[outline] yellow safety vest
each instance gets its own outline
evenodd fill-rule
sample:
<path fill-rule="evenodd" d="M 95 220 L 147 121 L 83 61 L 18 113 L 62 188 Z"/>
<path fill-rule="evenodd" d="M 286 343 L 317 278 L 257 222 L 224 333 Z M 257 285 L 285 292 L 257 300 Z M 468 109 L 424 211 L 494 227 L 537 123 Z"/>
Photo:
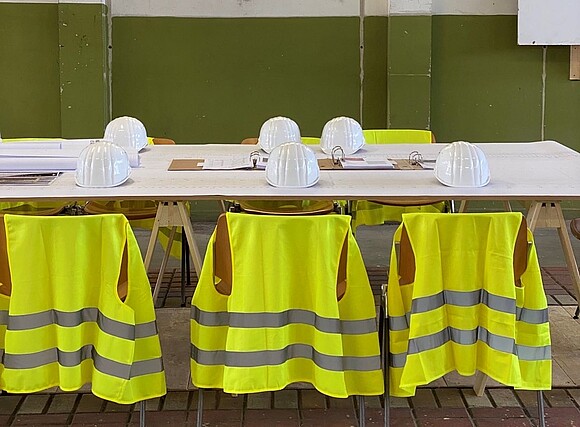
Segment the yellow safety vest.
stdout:
<path fill-rule="evenodd" d="M 192 300 L 191 323 L 191 372 L 193 384 L 201 388 L 220 388 L 229 393 L 246 393 L 277 390 L 296 382 L 309 382 L 322 393 L 336 397 L 346 397 L 350 395 L 378 395 L 383 393 L 383 386 L 374 301 L 362 257 L 350 229 L 348 217 L 339 215 L 283 217 L 228 213 L 227 222 L 232 260 L 232 288 L 230 296 L 219 293 L 214 286 L 214 249 L 216 234 L 210 239 L 200 279 Z M 336 281 L 340 255 L 344 241 L 348 238 L 347 285 L 343 298 L 337 301 Z"/>
<path fill-rule="evenodd" d="M 521 286 L 516 286 L 514 279 L 513 257 L 517 233 L 522 221 L 522 213 L 498 213 L 494 214 L 408 214 L 403 216 L 403 223 L 395 233 L 395 241 L 400 241 L 403 226 L 407 231 L 415 260 L 415 274 L 413 283 L 401 285 L 396 247 L 392 250 L 388 288 L 390 393 L 395 396 L 406 397 L 414 395 L 416 386 L 427 384 L 456 369 L 459 374 L 469 376 L 479 370 L 499 382 L 517 389 L 549 389 L 551 385 L 551 347 L 546 296 L 543 289 L 541 275 L 531 232 L 527 230 L 528 247 L 527 266 L 521 278 Z"/>
<path fill-rule="evenodd" d="M 0 388 L 13 393 L 30 393 L 57 386 L 66 391 L 77 390 L 86 383 L 92 383 L 92 391 L 97 397 L 123 404 L 127 404 L 164 395 L 166 388 L 161 352 L 150 288 L 137 242 L 125 217 L 121 215 L 107 215 L 72 217 L 39 217 L 6 215 L 4 219 L 12 287 L 11 296 L 0 295 L 0 340 L 2 356 L 0 370 Z M 118 297 L 117 288 L 124 250 L 127 251 L 128 294 L 124 302 Z"/>

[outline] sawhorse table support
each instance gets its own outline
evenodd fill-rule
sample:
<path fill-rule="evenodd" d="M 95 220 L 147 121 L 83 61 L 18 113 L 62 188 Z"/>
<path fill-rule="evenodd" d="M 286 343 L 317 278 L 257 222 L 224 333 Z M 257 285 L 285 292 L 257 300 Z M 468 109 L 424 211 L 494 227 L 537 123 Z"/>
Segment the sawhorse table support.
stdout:
<path fill-rule="evenodd" d="M 577 302 L 580 302 L 580 275 L 565 221 L 561 207 L 560 202 L 533 202 L 528 212 L 527 221 L 529 229 L 533 232 L 537 228 L 557 228 L 560 240 L 568 270 L 571 277 Z M 579 310 L 577 308 L 574 318 L 578 318 Z"/>
<path fill-rule="evenodd" d="M 189 214 L 184 202 L 179 201 L 177 202 L 160 202 L 158 206 L 157 213 L 155 218 L 144 261 L 145 268 L 148 272 L 150 266 L 155 246 L 158 236 L 159 228 L 164 227 L 171 228 L 171 232 L 169 238 L 169 242 L 164 255 L 153 293 L 153 301 L 156 303 L 160 287 L 171 249 L 171 245 L 175 236 L 177 227 L 182 227 L 186 237 L 187 243 L 192 259 L 194 268 L 198 277 L 200 276 L 202 265 L 202 259 L 196 243 L 194 233 Z"/>

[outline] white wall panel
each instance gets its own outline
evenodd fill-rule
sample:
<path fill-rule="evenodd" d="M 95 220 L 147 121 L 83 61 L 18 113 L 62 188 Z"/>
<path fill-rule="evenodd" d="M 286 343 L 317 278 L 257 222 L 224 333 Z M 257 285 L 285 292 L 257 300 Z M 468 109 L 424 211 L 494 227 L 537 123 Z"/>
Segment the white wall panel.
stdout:
<path fill-rule="evenodd" d="M 431 15 L 432 5 L 432 0 L 390 0 L 389 11 L 389 15 Z"/>
<path fill-rule="evenodd" d="M 114 16 L 168 16 L 191 17 L 287 17 L 310 16 L 359 16 L 359 0 L 226 0 L 213 1 L 203 0 L 112 0 L 112 12 Z"/>
<path fill-rule="evenodd" d="M 518 43 L 524 45 L 580 45 L 580 0 L 552 0 L 548 2 L 544 0 L 520 0 L 519 4 L 518 23 Z"/>
<path fill-rule="evenodd" d="M 437 15 L 441 14 L 448 15 L 517 15 L 517 0 L 433 0 L 433 14 Z M 549 0 L 544 0 L 548 2 Z"/>
<path fill-rule="evenodd" d="M 111 0 L 112 16 L 163 16 L 186 17 L 286 17 L 315 16 L 359 16 L 361 0 Z M 365 0 L 365 15 L 370 16 L 407 15 L 516 15 L 518 10 L 517 0 Z M 0 0 L 0 3 L 59 3 L 59 0 Z M 60 0 L 60 3 L 87 3 L 106 4 L 107 0 Z"/>

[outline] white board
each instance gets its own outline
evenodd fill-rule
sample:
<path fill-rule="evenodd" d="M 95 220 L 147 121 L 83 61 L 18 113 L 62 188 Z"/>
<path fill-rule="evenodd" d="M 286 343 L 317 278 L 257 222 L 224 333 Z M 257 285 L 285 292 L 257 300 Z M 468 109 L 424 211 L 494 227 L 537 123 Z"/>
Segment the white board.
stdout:
<path fill-rule="evenodd" d="M 580 45 L 580 0 L 518 0 L 518 44 L 523 45 Z"/>

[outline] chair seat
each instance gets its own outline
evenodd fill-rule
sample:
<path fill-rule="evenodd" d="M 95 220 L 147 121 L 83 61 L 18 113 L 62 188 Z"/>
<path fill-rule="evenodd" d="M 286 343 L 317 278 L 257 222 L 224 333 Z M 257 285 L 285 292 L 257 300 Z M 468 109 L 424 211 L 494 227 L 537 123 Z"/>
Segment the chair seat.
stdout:
<path fill-rule="evenodd" d="M 370 202 L 386 206 L 402 206 L 400 207 L 409 206 L 420 206 L 445 202 L 444 200 L 434 201 L 427 199 L 414 199 L 413 201 L 392 199 L 383 199 L 381 200 L 369 200 Z"/>
<path fill-rule="evenodd" d="M 50 216 L 58 215 L 65 209 L 66 205 L 65 203 L 37 202 L 29 202 L 25 203 L 0 203 L 0 215 L 8 214 L 19 215 Z"/>
<path fill-rule="evenodd" d="M 130 220 L 150 219 L 155 218 L 157 211 L 157 203 L 153 201 L 140 201 L 129 200 L 125 201 L 91 201 L 86 204 L 84 209 L 87 214 L 96 214 L 119 213 L 124 215 Z"/>
<path fill-rule="evenodd" d="M 570 226 L 572 234 L 578 239 L 580 239 L 580 218 L 576 218 L 572 220 Z"/>
<path fill-rule="evenodd" d="M 250 200 L 246 201 L 240 201 L 239 204 L 241 210 L 249 213 L 264 214 L 295 215 L 307 215 L 326 214 L 331 213 L 334 209 L 334 205 L 332 201 L 320 200 Z"/>

